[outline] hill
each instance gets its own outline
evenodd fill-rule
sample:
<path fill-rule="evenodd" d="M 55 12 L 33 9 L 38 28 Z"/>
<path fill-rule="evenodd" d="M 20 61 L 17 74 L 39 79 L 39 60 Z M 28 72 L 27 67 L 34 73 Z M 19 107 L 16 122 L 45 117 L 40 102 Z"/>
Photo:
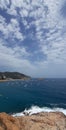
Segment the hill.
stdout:
<path fill-rule="evenodd" d="M 15 79 L 23 79 L 30 78 L 30 77 L 24 74 L 17 72 L 0 72 L 0 80 Z"/>

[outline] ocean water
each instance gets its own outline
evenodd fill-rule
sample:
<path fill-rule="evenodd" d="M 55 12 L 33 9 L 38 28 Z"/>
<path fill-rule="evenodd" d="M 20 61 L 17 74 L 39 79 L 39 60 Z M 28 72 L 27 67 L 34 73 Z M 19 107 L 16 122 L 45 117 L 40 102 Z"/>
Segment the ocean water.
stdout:
<path fill-rule="evenodd" d="M 49 111 L 47 112 L 52 111 L 60 111 L 64 113 L 65 115 L 66 113 L 66 79 L 46 79 L 42 80 L 34 79 L 30 79 L 32 80 L 21 81 L 23 80 L 17 81 L 19 80 L 14 81 L 0 82 L 0 112 L 4 112 L 9 113 L 14 115 L 12 116 L 24 115 L 26 113 L 32 114 L 35 113 Z"/>

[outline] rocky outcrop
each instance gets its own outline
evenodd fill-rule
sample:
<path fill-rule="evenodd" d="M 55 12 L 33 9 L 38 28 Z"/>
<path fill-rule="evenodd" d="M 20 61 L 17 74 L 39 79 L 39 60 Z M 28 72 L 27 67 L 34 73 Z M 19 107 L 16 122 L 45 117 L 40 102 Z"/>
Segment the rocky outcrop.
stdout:
<path fill-rule="evenodd" d="M 66 130 L 66 116 L 64 114 L 57 112 L 55 113 L 41 113 L 29 116 L 19 117 L 15 117 L 15 118 L 11 116 L 4 113 L 1 113 L 0 116 L 0 130 Z"/>
<path fill-rule="evenodd" d="M 7 113 L 1 113 L 0 116 L 0 130 L 20 130 L 19 127 L 19 123 L 17 119 L 11 116 L 6 114 Z"/>

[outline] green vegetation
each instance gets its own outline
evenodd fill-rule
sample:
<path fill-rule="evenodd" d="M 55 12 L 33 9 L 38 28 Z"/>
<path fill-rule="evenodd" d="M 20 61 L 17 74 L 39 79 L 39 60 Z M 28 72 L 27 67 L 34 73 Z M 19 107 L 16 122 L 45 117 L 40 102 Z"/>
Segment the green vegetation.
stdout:
<path fill-rule="evenodd" d="M 30 78 L 30 77 L 21 73 L 17 72 L 0 72 L 0 80 L 15 79 L 23 79 Z"/>

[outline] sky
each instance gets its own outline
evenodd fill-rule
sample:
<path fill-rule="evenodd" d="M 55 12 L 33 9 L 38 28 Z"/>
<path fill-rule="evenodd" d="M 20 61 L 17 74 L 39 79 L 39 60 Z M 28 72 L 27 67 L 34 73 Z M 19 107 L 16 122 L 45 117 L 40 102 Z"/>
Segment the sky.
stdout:
<path fill-rule="evenodd" d="M 33 77 L 37 77 L 54 78 L 66 78 L 66 0 L 0 0 L 0 71 L 15 71 L 23 73 Z"/>

